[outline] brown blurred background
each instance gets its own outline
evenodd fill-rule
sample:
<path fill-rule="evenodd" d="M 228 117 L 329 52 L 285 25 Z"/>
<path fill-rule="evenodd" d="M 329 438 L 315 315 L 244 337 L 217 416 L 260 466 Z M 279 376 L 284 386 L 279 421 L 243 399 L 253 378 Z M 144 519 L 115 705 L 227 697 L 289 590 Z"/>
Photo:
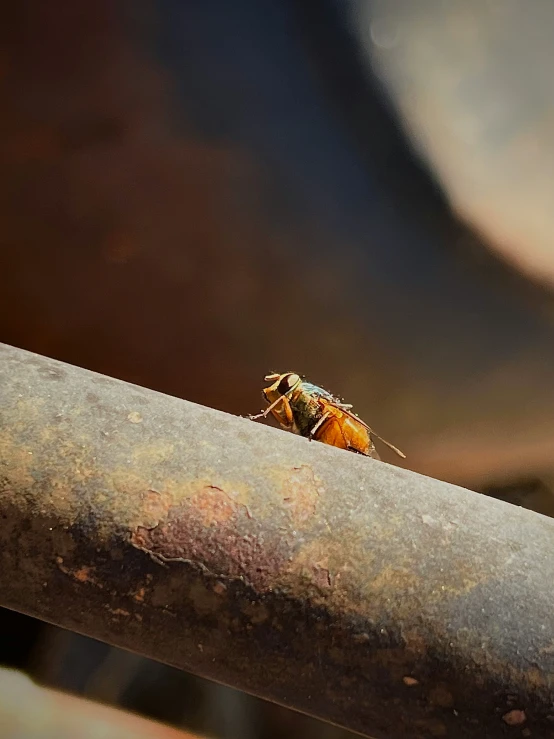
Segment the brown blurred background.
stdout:
<path fill-rule="evenodd" d="M 407 453 L 407 467 L 553 515 L 554 511 L 554 125 L 554 5 L 548 0 L 470 0 L 233 0 L 97 0 L 93 3 L 23 0 L 6 4 L 0 44 L 0 341 L 240 415 L 259 410 L 264 372 L 293 369 L 349 399 L 363 418 Z M 0 664 L 21 668 L 42 683 L 120 706 L 196 732 L 224 738 L 339 737 L 343 732 L 238 693 L 3 610 Z"/>

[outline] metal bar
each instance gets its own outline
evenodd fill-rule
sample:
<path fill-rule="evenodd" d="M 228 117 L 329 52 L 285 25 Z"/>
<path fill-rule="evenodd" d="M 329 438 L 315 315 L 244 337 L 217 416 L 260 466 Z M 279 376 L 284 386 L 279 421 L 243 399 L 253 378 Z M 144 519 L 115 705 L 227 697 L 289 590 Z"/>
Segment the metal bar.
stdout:
<path fill-rule="evenodd" d="M 0 597 L 3 605 L 182 668 L 374 737 L 501 737 L 507 734 L 554 737 L 554 520 L 463 489 L 238 418 L 0 344 Z"/>

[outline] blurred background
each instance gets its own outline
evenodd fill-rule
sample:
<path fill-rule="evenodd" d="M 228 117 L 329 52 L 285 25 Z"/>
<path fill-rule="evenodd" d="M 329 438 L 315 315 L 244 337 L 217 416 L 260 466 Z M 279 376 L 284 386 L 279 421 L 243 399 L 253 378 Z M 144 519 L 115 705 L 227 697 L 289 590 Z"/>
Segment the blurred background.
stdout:
<path fill-rule="evenodd" d="M 98 0 L 92 2 L 21 0 L 7 4 L 0 30 L 0 341 L 238 415 L 259 411 L 264 373 L 293 369 L 346 398 L 377 431 L 407 452 L 407 467 L 553 516 L 554 502 L 554 5 L 548 0 L 263 0 Z M 39 683 L 130 710 L 199 734 L 231 739 L 340 738 L 345 732 L 177 671 L 7 611 L 0 611 L 0 665 L 20 669 Z M 0 708 L 5 737 L 15 736 L 24 715 L 13 711 L 15 695 L 25 696 L 31 685 L 15 673 L 5 673 Z M 46 711 L 44 701 L 28 699 L 24 713 Z M 59 736 L 71 712 L 55 710 Z"/>

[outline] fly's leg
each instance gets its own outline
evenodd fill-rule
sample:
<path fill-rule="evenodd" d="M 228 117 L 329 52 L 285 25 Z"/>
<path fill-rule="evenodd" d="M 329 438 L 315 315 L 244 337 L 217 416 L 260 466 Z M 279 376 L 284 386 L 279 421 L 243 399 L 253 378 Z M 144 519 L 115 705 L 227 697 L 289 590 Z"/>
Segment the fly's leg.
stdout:
<path fill-rule="evenodd" d="M 250 420 L 257 420 L 261 418 L 264 418 L 268 415 L 263 411 L 257 414 L 250 414 L 246 417 Z"/>
<path fill-rule="evenodd" d="M 266 418 L 271 412 L 277 420 L 285 427 L 291 427 L 295 423 L 289 401 L 285 396 L 279 396 L 276 400 L 263 411 L 258 414 L 249 416 L 249 420 L 256 420 L 260 418 Z M 277 406 L 282 403 L 284 414 L 285 414 L 286 424 L 285 424 L 276 412 Z"/>
<path fill-rule="evenodd" d="M 258 414 L 252 415 L 249 416 L 250 420 L 256 420 L 260 418 L 266 418 L 269 414 L 271 412 L 276 408 L 276 406 L 284 400 L 286 400 L 284 396 L 279 396 L 276 400 L 263 411 Z"/>
<path fill-rule="evenodd" d="M 311 442 L 315 436 L 315 434 L 319 428 L 321 428 L 324 423 L 330 418 L 332 414 L 326 411 L 309 432 L 308 438 Z"/>
<path fill-rule="evenodd" d="M 282 419 L 273 409 L 272 412 L 277 421 L 285 428 L 290 429 L 294 426 L 294 419 L 291 406 L 289 401 L 286 396 L 281 396 L 282 404 L 282 409 L 285 415 L 285 423 Z"/>

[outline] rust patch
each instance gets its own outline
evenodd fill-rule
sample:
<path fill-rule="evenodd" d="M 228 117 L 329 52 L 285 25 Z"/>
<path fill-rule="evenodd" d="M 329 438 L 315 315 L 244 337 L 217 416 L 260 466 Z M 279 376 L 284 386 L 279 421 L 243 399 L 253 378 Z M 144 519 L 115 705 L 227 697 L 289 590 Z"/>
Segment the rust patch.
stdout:
<path fill-rule="evenodd" d="M 526 720 L 526 713 L 522 710 L 515 709 L 508 712 L 502 716 L 502 720 L 509 726 L 517 726 L 523 724 Z"/>
<path fill-rule="evenodd" d="M 65 566 L 63 557 L 59 556 L 56 559 L 56 563 L 60 571 L 77 581 L 81 583 L 87 583 L 95 586 L 103 590 L 104 585 L 93 576 L 94 569 L 88 566 L 83 566 L 77 569 L 72 569 Z"/>
<path fill-rule="evenodd" d="M 201 516 L 201 522 L 203 526 L 213 526 L 227 522 L 235 516 L 237 503 L 223 490 L 216 486 L 208 486 L 205 490 L 191 498 L 191 503 Z"/>
<path fill-rule="evenodd" d="M 415 686 L 419 684 L 419 680 L 416 679 L 410 676 L 403 676 L 403 681 L 406 686 L 411 687 Z"/>
<path fill-rule="evenodd" d="M 181 561 L 191 563 L 220 578 L 240 578 L 264 592 L 274 587 L 276 579 L 288 569 L 293 552 L 293 540 L 278 530 L 268 531 L 267 526 L 253 518 L 244 504 L 240 503 L 219 487 L 206 485 L 194 495 L 169 508 L 160 518 L 159 523 L 151 528 L 138 526 L 132 534 L 130 543 L 163 561 Z M 221 597 L 222 592 L 219 586 L 214 595 Z"/>
<path fill-rule="evenodd" d="M 331 576 L 330 572 L 328 568 L 328 561 L 320 562 L 314 564 L 312 569 L 313 571 L 313 582 L 317 587 L 321 589 L 330 588 L 332 585 Z"/>
<path fill-rule="evenodd" d="M 172 497 L 167 493 L 151 488 L 142 494 L 142 512 L 148 521 L 152 521 L 153 522 L 159 520 L 165 516 L 172 502 Z"/>
<path fill-rule="evenodd" d="M 10 460 L 10 465 L 9 478 L 4 476 L 0 480 L 0 494 L 6 493 L 11 496 L 13 491 L 17 490 L 19 491 L 31 489 L 35 481 L 32 474 L 33 464 L 33 455 L 21 446 L 14 437 L 14 434 L 7 430 L 0 430 L 0 457 L 3 460 Z"/>
<path fill-rule="evenodd" d="M 109 612 L 115 616 L 119 616 L 128 617 L 132 614 L 130 612 L 124 609 L 120 608 L 112 609 L 108 607 Z"/>
<path fill-rule="evenodd" d="M 73 572 L 73 577 L 81 582 L 91 582 L 92 580 L 90 577 L 90 568 L 85 566 Z"/>

